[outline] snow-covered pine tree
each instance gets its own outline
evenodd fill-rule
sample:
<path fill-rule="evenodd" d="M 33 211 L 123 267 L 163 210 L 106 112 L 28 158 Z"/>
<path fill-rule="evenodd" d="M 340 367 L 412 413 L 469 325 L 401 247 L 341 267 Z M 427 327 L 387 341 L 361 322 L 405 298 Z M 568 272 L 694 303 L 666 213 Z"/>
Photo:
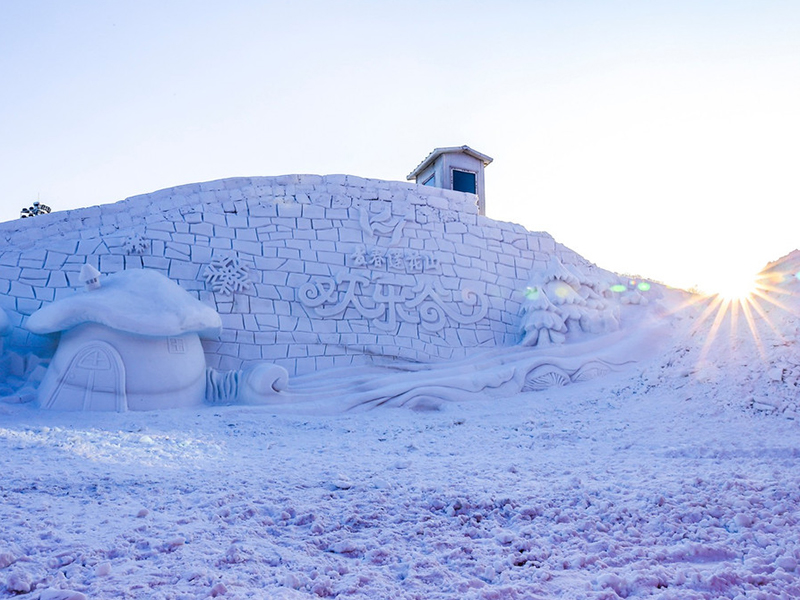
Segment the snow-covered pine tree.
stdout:
<path fill-rule="evenodd" d="M 593 280 L 576 267 L 568 267 L 562 264 L 556 256 L 552 256 L 545 270 L 534 273 L 526 290 L 522 311 L 522 345 L 532 346 L 565 342 L 567 331 L 584 331 L 588 333 L 601 333 L 616 330 L 620 324 L 614 310 L 609 308 L 602 296 L 602 282 Z"/>
<path fill-rule="evenodd" d="M 562 343 L 565 339 L 565 334 L 567 330 L 564 317 L 560 315 L 555 306 L 549 299 L 542 284 L 532 282 L 527 288 L 525 292 L 526 301 L 523 305 L 522 327 L 523 333 L 522 345 L 529 346 L 545 345 L 551 343 Z"/>

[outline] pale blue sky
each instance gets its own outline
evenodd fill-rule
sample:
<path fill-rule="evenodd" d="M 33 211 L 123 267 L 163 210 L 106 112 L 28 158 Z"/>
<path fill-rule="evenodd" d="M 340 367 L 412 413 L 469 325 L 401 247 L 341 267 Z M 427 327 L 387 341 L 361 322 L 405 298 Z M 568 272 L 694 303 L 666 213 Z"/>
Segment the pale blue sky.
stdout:
<path fill-rule="evenodd" d="M 715 287 L 715 278 L 750 272 L 800 245 L 800 3 L 789 0 L 727 1 L 373 1 L 78 1 L 0 0 L 0 221 L 13 219 L 36 198 L 58 210 L 111 202 L 174 185 L 225 177 L 298 173 L 344 173 L 401 181 L 434 147 L 466 144 L 496 159 L 486 172 L 488 216 L 543 230 L 605 268 L 652 277 L 674 285 Z"/>

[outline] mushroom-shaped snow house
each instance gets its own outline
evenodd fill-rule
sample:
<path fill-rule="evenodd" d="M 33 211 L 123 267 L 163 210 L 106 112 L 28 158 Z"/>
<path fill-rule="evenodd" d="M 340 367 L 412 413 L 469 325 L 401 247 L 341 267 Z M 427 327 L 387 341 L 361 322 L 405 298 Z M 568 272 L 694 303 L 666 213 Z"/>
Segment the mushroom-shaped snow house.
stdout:
<path fill-rule="evenodd" d="M 62 332 L 57 349 L 38 391 L 40 407 L 62 410 L 149 410 L 202 405 L 205 396 L 206 364 L 200 337 L 216 337 L 221 329 L 221 318 L 214 309 L 202 303 L 159 272 L 145 269 L 118 272 L 101 279 L 99 284 L 45 306 L 30 316 L 25 326 L 34 333 L 43 335 Z"/>

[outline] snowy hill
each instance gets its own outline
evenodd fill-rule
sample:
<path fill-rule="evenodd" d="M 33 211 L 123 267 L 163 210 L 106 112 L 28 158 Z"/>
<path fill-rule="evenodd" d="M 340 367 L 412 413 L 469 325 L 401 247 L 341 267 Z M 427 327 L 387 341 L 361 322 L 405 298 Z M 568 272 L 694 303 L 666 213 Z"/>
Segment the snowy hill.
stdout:
<path fill-rule="evenodd" d="M 690 309 L 677 309 L 675 313 L 676 342 L 664 357 L 657 370 L 651 370 L 646 376 L 649 384 L 665 381 L 664 374 L 676 371 L 683 376 L 684 381 L 680 388 L 689 396 L 709 397 L 728 406 L 745 408 L 795 419 L 800 418 L 800 356 L 798 344 L 800 340 L 800 252 L 795 251 L 769 265 L 758 276 L 758 290 L 748 301 L 728 303 L 712 298 L 700 300 Z"/>
<path fill-rule="evenodd" d="M 465 393 L 409 410 L 391 402 L 373 410 L 335 411 L 321 389 L 317 401 L 270 407 L 234 406 L 135 413 L 49 413 L 24 405 L 0 405 L 0 453 L 4 458 L 0 512 L 0 596 L 24 598 L 466 598 L 679 599 L 799 598 L 800 522 L 798 399 L 798 326 L 800 253 L 795 252 L 766 268 L 761 299 L 737 310 L 666 289 L 657 326 L 622 329 L 651 352 L 637 363 L 570 386 L 556 385 L 507 397 Z M 315 382 L 300 380 L 299 389 L 312 390 Z"/>

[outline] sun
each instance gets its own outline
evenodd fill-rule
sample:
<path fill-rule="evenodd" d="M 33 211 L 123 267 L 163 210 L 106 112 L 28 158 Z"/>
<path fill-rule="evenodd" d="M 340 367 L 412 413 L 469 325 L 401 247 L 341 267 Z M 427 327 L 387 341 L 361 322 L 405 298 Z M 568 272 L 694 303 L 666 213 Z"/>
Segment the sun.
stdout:
<path fill-rule="evenodd" d="M 706 359 L 714 341 L 718 339 L 727 340 L 735 346 L 741 340 L 740 333 L 748 331 L 761 355 L 765 355 L 759 322 L 773 330 L 778 331 L 770 319 L 768 305 L 783 307 L 781 300 L 774 295 L 782 291 L 770 283 L 768 276 L 763 273 L 756 275 L 749 274 L 745 271 L 732 270 L 728 271 L 719 270 L 707 282 L 705 290 L 689 299 L 679 310 L 693 306 L 701 309 L 693 328 L 694 332 L 705 331 L 705 338 L 699 356 L 700 363 Z"/>
<path fill-rule="evenodd" d="M 699 335 L 698 340 L 702 340 L 697 358 L 698 364 L 702 364 L 711 358 L 716 360 L 720 355 L 714 352 L 738 353 L 744 345 L 753 344 L 762 360 L 767 361 L 767 350 L 763 336 L 772 332 L 778 339 L 784 336 L 776 319 L 787 313 L 796 314 L 797 282 L 800 278 L 798 254 L 790 255 L 755 273 L 743 266 L 742 260 L 728 265 L 718 263 L 705 280 L 701 290 L 696 288 L 671 310 L 673 314 L 689 310 L 690 319 L 689 324 L 691 336 Z"/>
<path fill-rule="evenodd" d="M 729 273 L 720 278 L 713 284 L 712 295 L 718 295 L 721 300 L 729 302 L 744 302 L 749 300 L 758 290 L 757 280 L 756 276 L 745 273 Z"/>

